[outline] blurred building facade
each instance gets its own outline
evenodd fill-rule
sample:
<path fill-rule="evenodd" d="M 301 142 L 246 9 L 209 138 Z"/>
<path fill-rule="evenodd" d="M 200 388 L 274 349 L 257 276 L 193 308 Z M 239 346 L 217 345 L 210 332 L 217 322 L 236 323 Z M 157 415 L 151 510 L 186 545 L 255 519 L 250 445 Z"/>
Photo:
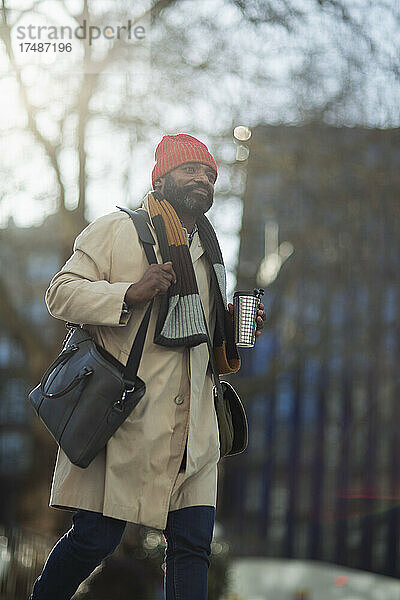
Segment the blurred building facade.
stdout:
<path fill-rule="evenodd" d="M 1 230 L 0 243 L 0 259 L 3 290 L 0 311 L 0 484 L 2 491 L 0 503 L 0 523 L 4 525 L 16 524 L 21 518 L 21 504 L 25 502 L 27 515 L 31 510 L 36 498 L 35 481 L 38 469 L 43 473 L 54 461 L 54 445 L 42 444 L 49 437 L 34 415 L 27 398 L 29 392 L 39 381 L 32 381 L 28 362 L 33 360 L 27 354 L 27 346 L 22 339 L 21 328 L 29 329 L 31 353 L 47 342 L 51 348 L 59 336 L 56 320 L 50 319 L 44 300 L 44 292 L 51 278 L 62 263 L 57 238 L 58 230 L 55 226 L 55 218 L 52 214 L 40 227 L 20 228 L 10 218 L 7 227 Z M 9 304 L 22 320 L 10 326 Z M 47 456 L 50 448 L 51 455 Z"/>
<path fill-rule="evenodd" d="M 334 127 L 312 124 L 300 127 L 270 126 L 255 128 L 250 143 L 236 290 L 252 290 L 257 284 L 265 288 L 266 326 L 254 349 L 241 351 L 243 369 L 231 381 L 241 387 L 249 418 L 249 448 L 243 455 L 226 460 L 218 515 L 230 535 L 237 555 L 318 559 L 398 577 L 400 573 L 400 469 L 399 386 L 400 331 L 399 320 L 400 288 L 400 131 Z"/>

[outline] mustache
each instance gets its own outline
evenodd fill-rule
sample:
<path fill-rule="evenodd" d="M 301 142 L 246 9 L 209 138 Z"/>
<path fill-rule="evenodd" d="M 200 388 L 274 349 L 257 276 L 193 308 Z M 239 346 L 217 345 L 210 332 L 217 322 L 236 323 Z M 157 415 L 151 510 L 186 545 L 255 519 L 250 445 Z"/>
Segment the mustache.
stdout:
<path fill-rule="evenodd" d="M 186 186 L 185 185 L 184 189 L 186 193 L 191 191 L 194 190 L 200 189 L 205 191 L 209 196 L 211 193 L 210 188 L 202 184 L 191 184 Z"/>

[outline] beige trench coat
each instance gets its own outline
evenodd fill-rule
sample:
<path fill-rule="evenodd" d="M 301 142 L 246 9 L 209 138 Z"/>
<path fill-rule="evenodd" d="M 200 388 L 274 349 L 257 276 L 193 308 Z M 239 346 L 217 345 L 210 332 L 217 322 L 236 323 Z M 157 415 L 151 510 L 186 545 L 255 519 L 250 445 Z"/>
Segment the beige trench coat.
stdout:
<path fill-rule="evenodd" d="M 212 377 L 208 362 L 208 350 L 206 342 L 191 348 L 169 348 L 154 344 L 153 339 L 160 298 L 156 296 L 138 374 L 146 383 L 146 394 L 109 441 L 106 447 L 85 470 L 71 463 L 62 450 L 58 450 L 50 497 L 50 507 L 71 509 L 81 508 L 100 512 L 108 516 L 165 530 L 168 511 L 195 505 L 216 506 L 217 482 L 217 464 L 220 457 L 218 427 L 212 396 Z M 51 315 L 62 320 L 83 324 L 100 344 L 121 362 L 126 364 L 135 335 L 148 305 L 120 317 L 126 289 L 141 278 L 149 265 L 133 223 L 127 214 L 118 210 L 96 219 L 79 234 L 74 243 L 73 254 L 51 281 L 45 295 L 46 304 Z M 210 292 L 210 271 L 197 232 L 189 248 L 209 329 L 213 332 L 215 324 L 215 301 Z M 185 472 L 179 470 L 187 440 L 187 464 Z M 158 261 L 163 262 L 157 245 L 155 250 Z M 147 207 L 147 198 L 142 205 Z M 155 229 L 150 227 L 155 238 Z"/>

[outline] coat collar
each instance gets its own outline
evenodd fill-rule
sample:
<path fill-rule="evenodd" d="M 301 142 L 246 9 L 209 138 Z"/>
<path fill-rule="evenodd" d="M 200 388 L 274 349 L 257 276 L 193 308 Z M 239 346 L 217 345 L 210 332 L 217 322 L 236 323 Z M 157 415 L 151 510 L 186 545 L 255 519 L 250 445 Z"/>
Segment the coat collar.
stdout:
<path fill-rule="evenodd" d="M 193 237 L 193 239 L 189 249 L 193 263 L 201 257 L 204 252 L 204 249 L 201 243 L 198 232 L 196 232 Z M 149 213 L 148 202 L 148 194 L 142 199 L 142 207 Z M 156 240 L 156 232 L 151 218 L 149 214 L 150 227 L 152 232 Z"/>

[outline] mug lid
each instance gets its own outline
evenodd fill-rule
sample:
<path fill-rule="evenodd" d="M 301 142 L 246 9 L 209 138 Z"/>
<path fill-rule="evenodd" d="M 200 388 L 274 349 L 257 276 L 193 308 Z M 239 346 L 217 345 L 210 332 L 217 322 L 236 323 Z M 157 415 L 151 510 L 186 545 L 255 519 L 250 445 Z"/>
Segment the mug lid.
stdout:
<path fill-rule="evenodd" d="M 234 293 L 234 297 L 236 296 L 240 296 L 244 295 L 254 297 L 256 297 L 254 293 L 254 290 L 249 290 L 247 291 L 235 291 Z"/>

